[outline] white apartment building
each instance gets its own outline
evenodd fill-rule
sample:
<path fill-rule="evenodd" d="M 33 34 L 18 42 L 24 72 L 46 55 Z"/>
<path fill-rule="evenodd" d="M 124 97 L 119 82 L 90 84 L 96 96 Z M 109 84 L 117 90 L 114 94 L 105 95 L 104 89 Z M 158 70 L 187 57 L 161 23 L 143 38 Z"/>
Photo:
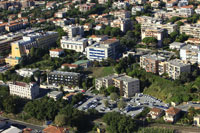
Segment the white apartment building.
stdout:
<path fill-rule="evenodd" d="M 69 38 L 75 37 L 78 36 L 83 36 L 84 34 L 84 30 L 83 26 L 73 25 L 67 25 L 69 26 L 64 26 L 63 29 L 66 33 L 67 32 Z"/>
<path fill-rule="evenodd" d="M 157 46 L 160 47 L 162 46 L 162 42 L 164 37 L 164 30 L 163 29 L 155 28 L 157 27 L 154 27 L 146 29 L 141 29 L 141 36 L 143 40 L 145 37 L 155 37 L 158 41 L 158 42 Z"/>
<path fill-rule="evenodd" d="M 147 29 L 153 27 L 157 27 L 158 28 L 167 30 L 168 35 L 169 34 L 178 30 L 178 25 L 176 24 L 166 23 L 168 24 L 163 24 L 151 23 L 147 23 L 143 22 L 141 25 L 141 29 Z"/>
<path fill-rule="evenodd" d="M 51 92 L 50 92 L 46 95 L 50 98 L 51 98 L 55 99 L 53 100 L 56 101 L 63 96 L 63 93 L 59 91 L 53 91 Z"/>
<path fill-rule="evenodd" d="M 50 57 L 59 57 L 64 54 L 64 50 L 62 49 L 51 49 L 50 51 L 49 49 L 50 55 Z"/>
<path fill-rule="evenodd" d="M 113 2 L 112 7 L 114 9 L 126 9 L 129 5 L 129 3 L 125 1 L 123 2 L 117 1 L 119 2 Z"/>
<path fill-rule="evenodd" d="M 35 83 L 29 83 L 29 84 L 22 82 L 12 82 L 14 83 L 10 83 L 9 86 L 10 94 L 12 95 L 16 95 L 23 98 L 31 99 L 35 99 L 39 94 L 39 86 Z"/>
<path fill-rule="evenodd" d="M 30 77 L 36 72 L 40 70 L 37 68 L 33 69 L 29 68 L 21 68 L 23 69 L 16 70 L 17 74 L 18 74 L 23 77 Z"/>
<path fill-rule="evenodd" d="M 184 14 L 188 16 L 190 16 L 194 13 L 193 6 L 194 5 L 187 5 L 189 6 L 184 6 L 180 7 L 179 12 L 180 14 Z"/>
<path fill-rule="evenodd" d="M 187 25 L 180 26 L 180 32 L 181 34 L 185 33 L 186 35 L 190 35 L 194 37 L 195 38 L 200 38 L 200 24 L 185 24 Z"/>
<path fill-rule="evenodd" d="M 108 14 L 112 15 L 117 18 L 121 18 L 125 19 L 126 18 L 130 18 L 130 11 L 123 10 L 119 10 L 117 11 L 112 11 Z"/>
<path fill-rule="evenodd" d="M 93 35 L 88 38 L 96 42 L 104 41 L 108 39 L 108 36 L 106 35 Z"/>
<path fill-rule="evenodd" d="M 101 4 L 105 4 L 109 1 L 107 0 L 98 0 L 98 3 Z"/>
<path fill-rule="evenodd" d="M 91 60 L 95 60 L 100 61 L 110 58 L 115 59 L 117 55 L 118 51 L 119 41 L 118 39 L 109 39 L 102 41 L 99 43 L 95 43 L 92 45 L 87 47 L 86 50 L 86 54 L 88 59 Z"/>
<path fill-rule="evenodd" d="M 189 62 L 193 64 L 196 63 L 200 63 L 200 46 L 193 45 L 187 44 L 189 45 L 186 45 L 180 49 L 180 56 L 181 60 L 186 61 L 184 62 Z"/>
<path fill-rule="evenodd" d="M 174 42 L 168 45 L 171 46 L 168 48 L 173 49 L 181 50 L 180 49 L 187 44 L 179 42 L 178 42 Z"/>
<path fill-rule="evenodd" d="M 99 78 L 95 80 L 95 86 L 97 90 L 100 90 L 101 87 L 105 87 L 106 88 L 110 86 L 114 86 L 118 88 L 119 88 L 120 92 L 120 96 L 126 97 L 126 98 L 134 96 L 135 94 L 140 92 L 140 83 L 139 79 L 135 78 L 133 78 L 129 76 L 122 74 L 119 75 L 115 74 L 114 75 L 110 75 L 105 77 Z"/>
<path fill-rule="evenodd" d="M 65 36 L 60 40 L 61 43 L 61 47 L 64 49 L 75 50 L 77 52 L 84 52 L 86 47 L 87 47 L 88 43 L 88 39 L 86 38 L 75 37 L 73 38 L 69 38 Z"/>
<path fill-rule="evenodd" d="M 131 23 L 130 19 L 122 19 L 121 18 L 113 20 L 110 24 L 111 27 L 116 27 L 121 28 L 119 29 L 123 32 L 127 32 L 126 31 L 131 29 Z"/>
<path fill-rule="evenodd" d="M 177 59 L 173 59 L 175 60 L 171 60 L 167 62 L 166 67 L 166 71 L 169 77 L 170 77 L 175 80 L 176 79 L 178 79 L 181 74 L 181 73 L 186 72 L 186 73 L 190 73 L 191 69 L 191 68 L 190 64 L 186 64 L 182 62 L 184 61 Z"/>
<path fill-rule="evenodd" d="M 132 15 L 136 15 L 136 12 L 140 12 L 144 11 L 144 7 L 142 6 L 133 6 L 131 11 L 132 13 Z"/>

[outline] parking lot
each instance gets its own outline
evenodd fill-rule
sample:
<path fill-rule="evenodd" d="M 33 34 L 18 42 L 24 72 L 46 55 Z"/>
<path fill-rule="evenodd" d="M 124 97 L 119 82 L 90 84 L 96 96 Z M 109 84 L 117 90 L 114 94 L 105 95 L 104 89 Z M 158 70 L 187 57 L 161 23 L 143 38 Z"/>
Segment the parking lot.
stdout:
<path fill-rule="evenodd" d="M 0 66 L 0 72 L 2 73 L 8 70 L 10 67 L 9 65 L 3 65 L 5 66 Z"/>
<path fill-rule="evenodd" d="M 119 110 L 117 106 L 117 102 L 110 100 L 110 98 L 109 97 L 105 97 L 101 95 L 95 95 L 90 93 L 86 93 L 87 98 L 86 99 L 83 103 L 83 101 L 79 102 L 76 106 L 79 110 L 87 111 L 89 109 L 95 109 L 102 113 L 112 112 L 113 111 L 120 112 L 121 114 L 125 114 L 133 117 L 143 111 L 144 107 L 148 107 L 151 108 L 155 107 L 160 108 L 165 110 L 168 109 L 169 105 L 166 104 L 162 102 L 162 101 L 151 96 L 145 95 L 141 93 L 137 94 L 133 97 L 129 98 L 125 98 L 124 100 L 126 104 L 126 106 L 124 109 L 120 110 Z M 104 100 L 108 100 L 109 102 L 109 106 L 107 107 L 105 107 L 104 102 Z"/>

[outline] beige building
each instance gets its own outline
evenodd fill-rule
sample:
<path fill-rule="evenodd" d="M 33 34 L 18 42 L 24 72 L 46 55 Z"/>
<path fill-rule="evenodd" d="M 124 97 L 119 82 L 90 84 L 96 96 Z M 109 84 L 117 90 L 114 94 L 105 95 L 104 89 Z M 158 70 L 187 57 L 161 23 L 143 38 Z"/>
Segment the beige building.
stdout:
<path fill-rule="evenodd" d="M 87 47 L 88 43 L 88 39 L 86 38 L 81 38 L 77 37 L 73 38 L 68 38 L 64 36 L 60 41 L 61 43 L 61 47 L 64 49 L 75 50 L 77 52 L 84 52 L 86 47 Z"/>
<path fill-rule="evenodd" d="M 110 86 L 114 86 L 118 88 L 119 88 L 120 92 L 120 96 L 127 97 L 131 97 L 135 95 L 136 93 L 140 92 L 140 84 L 139 79 L 133 78 L 126 75 L 120 74 L 122 75 L 118 75 L 114 74 L 115 75 L 110 75 L 105 77 L 96 79 L 95 86 L 97 90 L 100 90 L 101 87 L 106 87 L 106 88 Z"/>
<path fill-rule="evenodd" d="M 155 108 L 152 108 L 148 114 L 149 114 L 152 119 L 156 119 L 164 115 L 164 110 L 157 108 L 153 107 Z"/>
<path fill-rule="evenodd" d="M 50 52 L 50 57 L 60 57 L 63 53 L 64 55 L 64 50 L 62 49 L 52 49 L 48 51 Z"/>
<path fill-rule="evenodd" d="M 163 117 L 166 122 L 172 122 L 172 123 L 177 121 L 178 120 L 180 116 L 181 110 L 173 107 L 171 107 L 165 112 L 165 116 Z"/>
<path fill-rule="evenodd" d="M 10 93 L 11 95 L 15 95 L 23 98 L 31 99 L 35 99 L 39 94 L 39 86 L 35 83 L 29 83 L 29 84 L 22 82 L 12 82 L 14 83 L 10 83 L 9 86 Z"/>
<path fill-rule="evenodd" d="M 157 27 L 158 28 L 167 30 L 168 35 L 169 34 L 173 32 L 178 31 L 178 25 L 176 24 L 166 23 L 168 24 L 163 24 L 151 23 L 147 23 L 143 22 L 141 26 L 141 29 L 147 29 L 153 27 Z"/>
<path fill-rule="evenodd" d="M 167 62 L 166 67 L 166 72 L 168 75 L 170 77 L 175 80 L 176 79 L 178 79 L 181 74 L 181 73 L 185 72 L 186 73 L 190 73 L 191 69 L 191 68 L 190 64 L 188 64 L 182 63 L 184 62 L 178 59 L 173 59 L 175 60 L 171 60 Z"/>
<path fill-rule="evenodd" d="M 157 39 L 158 41 L 158 42 L 157 46 L 160 47 L 162 46 L 162 42 L 164 37 L 164 31 L 165 30 L 161 29 L 155 27 L 151 27 L 153 28 L 141 29 L 141 36 L 143 40 L 145 37 L 153 37 Z"/>
<path fill-rule="evenodd" d="M 200 115 L 198 115 L 194 117 L 193 120 L 194 123 L 193 124 L 198 127 L 200 127 Z"/>
<path fill-rule="evenodd" d="M 187 25 L 180 26 L 180 32 L 181 34 L 186 33 L 184 34 L 188 35 L 192 36 L 196 38 L 200 38 L 200 24 L 185 24 Z"/>
<path fill-rule="evenodd" d="M 82 37 L 84 34 L 84 30 L 83 26 L 75 25 L 67 25 L 69 26 L 64 26 L 63 29 L 66 33 L 67 32 L 69 38 L 75 37 L 78 36 Z"/>

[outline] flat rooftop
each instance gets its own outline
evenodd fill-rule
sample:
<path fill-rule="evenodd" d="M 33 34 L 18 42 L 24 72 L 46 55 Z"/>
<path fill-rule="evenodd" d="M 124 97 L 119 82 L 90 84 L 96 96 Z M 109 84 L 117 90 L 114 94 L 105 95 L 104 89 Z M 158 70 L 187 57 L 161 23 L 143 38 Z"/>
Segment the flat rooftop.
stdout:
<path fill-rule="evenodd" d="M 186 64 L 181 61 L 183 60 L 176 59 L 168 61 L 170 64 L 176 66 L 180 67 L 189 66 L 189 64 Z"/>
<path fill-rule="evenodd" d="M 55 75 L 68 75 L 66 76 L 71 75 L 77 76 L 81 74 L 79 73 L 71 72 L 57 71 L 52 71 L 54 72 L 50 72 L 50 74 Z"/>
<path fill-rule="evenodd" d="M 139 79 L 130 77 L 126 75 L 123 76 L 122 76 L 115 78 L 115 79 L 123 81 L 130 82 L 139 81 Z"/>

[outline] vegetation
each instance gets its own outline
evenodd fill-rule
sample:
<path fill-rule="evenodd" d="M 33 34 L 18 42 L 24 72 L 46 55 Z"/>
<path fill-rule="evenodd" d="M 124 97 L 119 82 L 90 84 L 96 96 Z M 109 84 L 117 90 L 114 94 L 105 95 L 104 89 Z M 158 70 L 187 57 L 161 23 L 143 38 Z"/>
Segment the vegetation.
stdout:
<path fill-rule="evenodd" d="M 106 113 L 103 117 L 103 121 L 107 124 L 107 128 L 106 131 L 110 133 L 131 133 L 137 130 L 135 121 L 131 118 L 120 114 L 121 113 L 113 112 L 108 112 L 110 113 Z"/>
<path fill-rule="evenodd" d="M 175 130 L 173 129 L 159 128 L 149 127 L 145 127 L 147 128 L 140 128 L 138 132 L 139 133 L 175 133 Z"/>

